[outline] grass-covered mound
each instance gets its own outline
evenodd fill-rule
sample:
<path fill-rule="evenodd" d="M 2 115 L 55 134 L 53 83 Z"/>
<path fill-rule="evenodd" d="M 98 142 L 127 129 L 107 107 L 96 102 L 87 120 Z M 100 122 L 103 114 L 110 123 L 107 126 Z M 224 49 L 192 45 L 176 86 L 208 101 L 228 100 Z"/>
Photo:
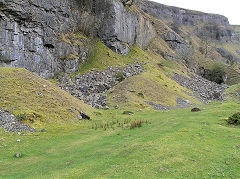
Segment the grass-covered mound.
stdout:
<path fill-rule="evenodd" d="M 90 114 L 92 113 L 93 109 L 85 104 L 81 101 L 73 97 L 69 94 L 50 82 L 24 69 L 10 68 L 0 68 L 0 108 L 7 110 L 13 113 L 18 119 L 28 123 L 33 123 L 33 125 L 41 124 L 41 122 L 53 123 L 64 122 L 70 122 L 78 119 L 79 113 L 78 111 L 83 111 Z"/>
<path fill-rule="evenodd" d="M 240 83 L 238 84 L 236 84 L 232 86 L 226 90 L 225 95 L 227 99 L 227 100 L 236 102 L 240 102 Z"/>

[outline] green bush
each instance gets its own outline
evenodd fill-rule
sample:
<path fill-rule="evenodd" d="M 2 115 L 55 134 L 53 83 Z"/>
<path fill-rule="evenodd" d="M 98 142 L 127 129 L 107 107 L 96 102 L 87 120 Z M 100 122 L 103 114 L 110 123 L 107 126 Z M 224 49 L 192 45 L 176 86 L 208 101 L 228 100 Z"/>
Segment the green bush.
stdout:
<path fill-rule="evenodd" d="M 240 112 L 238 112 L 234 114 L 227 119 L 228 124 L 239 125 L 240 125 Z"/>
<path fill-rule="evenodd" d="M 124 80 L 125 78 L 122 72 L 118 72 L 115 76 L 118 81 L 120 82 Z"/>
<path fill-rule="evenodd" d="M 216 65 L 215 65 L 211 71 L 211 81 L 213 81 L 219 84 L 223 83 L 223 75 L 224 77 L 226 73 L 225 72 L 223 67 Z"/>
<path fill-rule="evenodd" d="M 205 71 L 203 75 L 203 77 L 213 82 L 215 82 L 219 84 L 224 83 L 224 77 L 226 74 L 224 66 L 223 66 L 220 64 L 214 64 L 211 68 L 207 69 L 205 69 Z"/>

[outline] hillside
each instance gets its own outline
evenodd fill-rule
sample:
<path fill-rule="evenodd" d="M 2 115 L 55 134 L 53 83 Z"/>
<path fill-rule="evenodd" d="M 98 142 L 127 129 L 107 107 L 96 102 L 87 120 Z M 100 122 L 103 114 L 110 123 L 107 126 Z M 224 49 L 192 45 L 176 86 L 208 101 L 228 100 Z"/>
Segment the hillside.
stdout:
<path fill-rule="evenodd" d="M 79 111 L 83 111 L 89 115 L 93 114 L 93 109 L 85 104 L 81 101 L 76 99 L 69 94 L 59 88 L 54 84 L 24 69 L 14 68 L 6 68 L 0 67 L 0 82 L 1 86 L 0 91 L 0 104 L 1 108 L 12 113 L 16 116 L 18 120 L 40 129 L 48 124 L 74 123 L 78 121 L 79 117 Z"/>
<path fill-rule="evenodd" d="M 150 1 L 142 0 L 0 0 L 0 178 L 137 178 L 240 178 L 240 153 L 238 117 L 240 96 L 240 26 L 231 26 L 227 18 L 221 15 L 204 13 L 160 4 Z M 234 124 L 227 122 L 233 114 L 237 116 L 232 120 Z"/>
<path fill-rule="evenodd" d="M 82 0 L 77 2 L 72 0 L 66 1 L 59 1 L 55 2 L 23 1 L 22 3 L 1 1 L 0 9 L 2 13 L 1 23 L 2 31 L 0 65 L 12 67 L 22 67 L 45 78 L 55 78 L 62 89 L 93 107 L 101 109 L 112 109 L 116 108 L 133 110 L 146 109 L 168 109 L 195 106 L 213 100 L 225 100 L 223 94 L 228 85 L 238 84 L 240 78 L 239 61 L 240 57 L 239 50 L 238 27 L 230 25 L 226 17 L 219 15 L 200 12 L 163 5 L 149 1 L 141 0 L 132 3 L 121 1 L 100 0 L 88 1 Z M 27 16 L 25 12 L 30 12 Z"/>

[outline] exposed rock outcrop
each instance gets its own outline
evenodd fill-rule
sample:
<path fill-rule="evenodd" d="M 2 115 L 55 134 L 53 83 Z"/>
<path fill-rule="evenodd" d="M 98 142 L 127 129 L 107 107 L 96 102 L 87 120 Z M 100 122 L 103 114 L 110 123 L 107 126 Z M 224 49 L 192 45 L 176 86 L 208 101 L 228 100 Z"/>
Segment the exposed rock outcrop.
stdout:
<path fill-rule="evenodd" d="M 139 15 L 126 9 L 122 3 L 118 1 L 112 0 L 104 0 L 96 2 L 96 6 L 101 7 L 96 9 L 96 16 L 100 24 L 99 29 L 97 34 L 104 43 L 114 51 L 123 55 L 125 55 L 130 51 L 129 46 L 136 44 L 141 47 L 147 46 L 150 41 L 156 34 L 155 30 L 150 21 Z"/>
<path fill-rule="evenodd" d="M 155 35 L 155 31 L 150 22 L 133 12 L 128 11 L 120 1 L 114 0 L 54 0 L 50 1 L 26 0 L 18 0 L 12 1 L 0 0 L 0 65 L 4 66 L 23 67 L 46 78 L 51 77 L 55 74 L 64 71 L 71 73 L 77 71 L 80 63 L 82 63 L 86 58 L 88 51 L 83 45 L 75 44 L 70 44 L 64 39 L 64 35 L 68 33 L 74 33 L 80 30 L 87 35 L 98 36 L 104 43 L 115 51 L 124 55 L 129 52 L 129 46 L 136 44 L 144 48 Z"/>
<path fill-rule="evenodd" d="M 60 78 L 60 87 L 74 96 L 82 100 L 88 104 L 96 108 L 104 108 L 107 104 L 107 100 L 106 91 L 108 90 L 126 78 L 140 73 L 144 70 L 142 66 L 138 64 L 132 64 L 125 67 L 113 68 L 112 66 L 105 70 L 100 72 L 98 71 L 91 71 L 83 75 L 79 75 L 77 76 L 73 79 L 69 78 L 69 76 L 65 75 Z"/>
<path fill-rule="evenodd" d="M 80 55 L 74 59 L 69 59 L 67 69 L 73 73 L 78 68 L 78 64 L 84 56 L 83 54 L 86 53 L 86 49 L 78 46 L 71 46 L 60 39 L 60 35 L 74 30 L 77 22 L 81 22 L 81 16 L 80 11 L 74 12 L 75 6 L 76 8 L 78 4 L 74 1 L 57 0 L 51 1 L 41 1 L 33 0 L 29 1 L 25 0 L 6 1 L 2 0 L 0 4 L 0 52 L 1 58 L 6 60 L 0 60 L 0 65 L 19 67 L 23 67 L 46 78 L 51 77 L 55 74 L 63 71 L 62 62 L 60 59 L 63 56 L 67 56 L 74 52 Z"/>
<path fill-rule="evenodd" d="M 157 3 L 152 1 L 142 0 L 138 2 L 138 6 L 142 9 L 147 13 L 155 17 L 168 21 L 172 20 L 184 25 L 198 25 L 199 23 L 206 22 L 210 23 L 212 22 L 217 23 L 224 26 L 229 25 L 229 22 L 227 18 L 221 15 L 205 13 L 197 11 L 189 10 L 177 7 L 169 6 Z"/>
<path fill-rule="evenodd" d="M 189 10 L 181 8 L 170 6 L 165 5 L 150 1 L 145 0 L 137 1 L 137 5 L 145 12 L 157 18 L 164 20 L 169 26 L 173 25 L 175 27 L 179 25 L 192 26 L 195 28 L 195 33 L 197 34 L 201 32 L 204 24 L 208 26 L 209 26 L 209 28 L 205 30 L 205 34 L 209 32 L 209 37 L 211 37 L 216 40 L 225 40 L 234 39 L 235 37 L 235 33 L 230 25 L 228 20 L 225 16 L 214 14 L 205 13 L 197 11 Z M 174 27 L 173 30 L 175 30 Z M 217 37 L 218 39 L 215 38 Z"/>

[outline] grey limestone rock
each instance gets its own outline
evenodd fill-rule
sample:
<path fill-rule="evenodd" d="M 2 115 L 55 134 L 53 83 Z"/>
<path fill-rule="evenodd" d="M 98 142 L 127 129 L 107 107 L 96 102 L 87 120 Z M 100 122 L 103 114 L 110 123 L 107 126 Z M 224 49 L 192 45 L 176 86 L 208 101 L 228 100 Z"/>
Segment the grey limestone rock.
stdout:
<path fill-rule="evenodd" d="M 61 72 L 66 72 L 71 73 L 77 71 L 80 63 L 84 62 L 88 53 L 88 49 L 80 45 L 70 44 L 60 37 L 65 34 L 81 31 L 87 35 L 99 37 L 106 45 L 118 53 L 124 55 L 128 53 L 131 45 L 136 44 L 142 47 L 146 46 L 155 35 L 154 29 L 149 21 L 134 13 L 127 10 L 124 6 L 121 1 L 115 0 L 53 0 L 49 1 L 43 0 L 42 1 L 36 0 L 0 0 L 0 66 L 23 67 L 44 77 L 48 78 Z"/>
<path fill-rule="evenodd" d="M 106 109 L 107 104 L 107 100 L 106 91 L 113 87 L 114 86 L 122 80 L 118 80 L 117 74 L 122 74 L 120 75 L 124 78 L 123 79 L 139 74 L 144 70 L 142 66 L 140 64 L 134 63 L 124 67 L 120 67 L 116 68 L 110 67 L 102 71 L 90 71 L 83 75 L 79 75 L 72 79 L 66 74 L 61 76 L 60 79 L 60 87 L 74 96 L 82 100 L 88 104 L 96 108 L 105 109 Z"/>
<path fill-rule="evenodd" d="M 121 54 L 126 55 L 129 51 L 129 46 L 136 44 L 141 47 L 147 46 L 151 39 L 156 36 L 155 30 L 150 21 L 146 20 L 141 16 L 137 14 L 127 10 L 121 2 L 114 0 L 103 0 L 96 2 L 98 7 L 101 7 L 96 9 L 96 15 L 100 23 L 98 33 L 98 35 L 103 42 L 114 51 Z"/>
<path fill-rule="evenodd" d="M 78 69 L 78 65 L 81 60 L 81 55 L 86 49 L 70 46 L 59 38 L 60 35 L 68 32 L 74 29 L 77 22 L 81 21 L 81 17 L 79 12 L 73 14 L 73 10 L 76 5 L 75 1 L 58 0 L 48 1 L 41 1 L 33 0 L 29 1 L 25 0 L 10 0 L 6 1 L 0 1 L 0 54 L 5 59 L 10 59 L 4 61 L 0 59 L 0 65 L 2 66 L 23 67 L 46 78 L 51 77 L 55 74 L 65 70 L 73 72 Z M 62 62 L 60 59 L 63 56 L 68 56 L 74 48 L 78 48 L 79 58 L 77 59 L 70 59 L 64 67 L 68 69 L 63 69 Z"/>
<path fill-rule="evenodd" d="M 33 128 L 29 127 L 29 126 L 22 123 L 18 121 L 14 115 L 8 112 L 6 112 L 0 109 L 0 127 L 5 129 L 6 131 L 13 132 L 18 132 L 27 131 L 34 132 L 37 131 Z"/>
<path fill-rule="evenodd" d="M 215 40 L 225 40 L 233 39 L 235 38 L 235 34 L 232 28 L 229 23 L 228 19 L 224 16 L 216 14 L 212 14 L 201 12 L 170 6 L 165 5 L 150 1 L 144 0 L 136 2 L 139 7 L 145 12 L 155 17 L 163 20 L 169 23 L 169 24 L 171 28 L 171 25 L 175 26 L 181 25 L 190 26 L 194 27 L 195 31 L 196 35 L 197 34 L 202 31 L 202 24 L 206 24 L 207 26 L 211 25 L 209 29 L 203 29 L 205 30 L 205 34 L 209 32 L 209 37 L 213 38 L 213 36 Z M 216 38 L 216 36 L 220 36 L 217 39 Z M 175 30 L 174 27 L 173 30 Z"/>

